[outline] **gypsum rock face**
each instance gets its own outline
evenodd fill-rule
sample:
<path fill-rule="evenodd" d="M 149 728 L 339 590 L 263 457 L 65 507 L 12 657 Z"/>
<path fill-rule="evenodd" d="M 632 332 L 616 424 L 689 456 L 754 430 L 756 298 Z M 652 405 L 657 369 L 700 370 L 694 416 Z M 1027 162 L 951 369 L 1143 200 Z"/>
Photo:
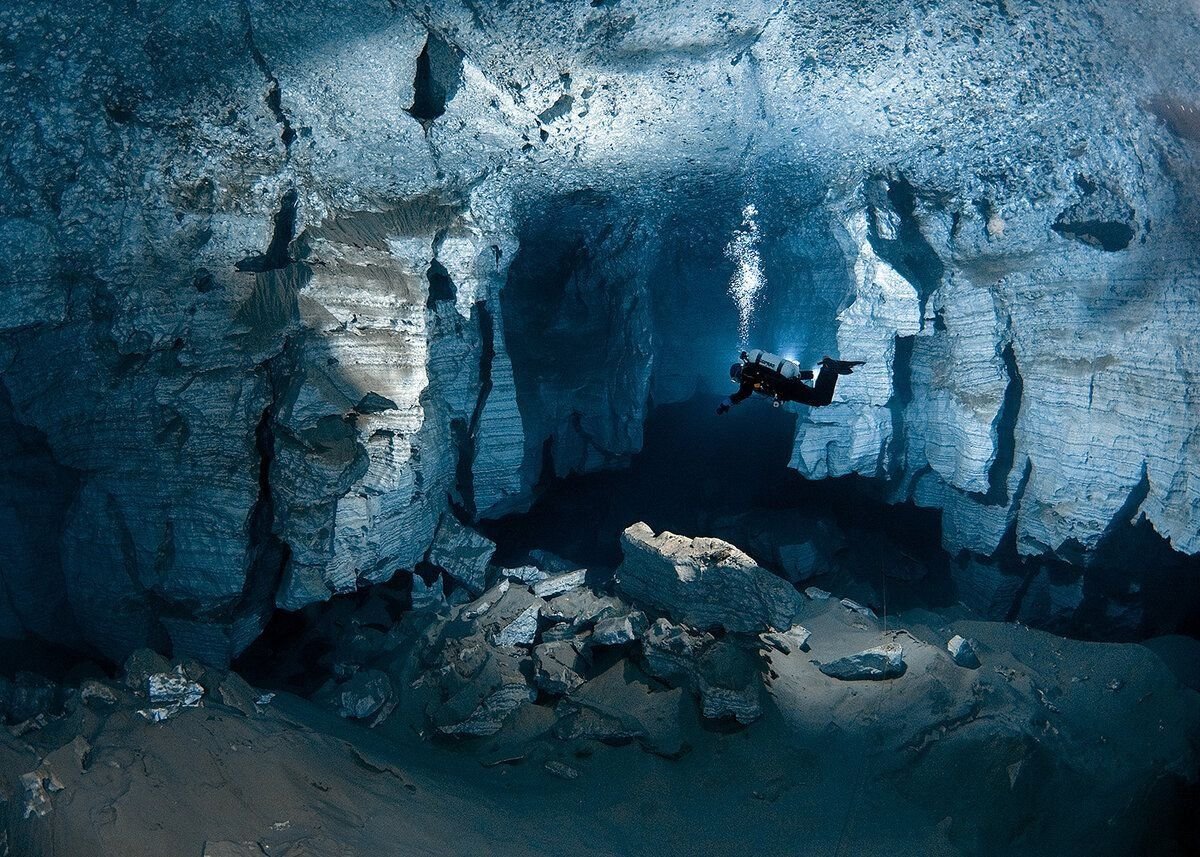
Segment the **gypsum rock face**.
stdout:
<path fill-rule="evenodd" d="M 675 620 L 699 629 L 719 627 L 729 631 L 761 631 L 790 627 L 804 600 L 791 585 L 756 565 L 752 559 L 732 545 L 718 539 L 706 538 L 689 539 L 665 531 L 657 535 L 643 522 L 627 528 L 622 535 L 623 561 L 617 572 L 618 589 L 633 601 L 651 605 L 666 612 Z"/>
<path fill-rule="evenodd" d="M 468 536 L 445 511 L 444 498 L 456 482 L 455 455 L 451 450 L 454 423 L 468 422 L 475 409 L 484 346 L 481 340 L 482 311 L 468 298 L 474 290 L 486 288 L 489 261 L 495 265 L 489 239 L 451 207 L 431 198 L 420 198 L 387 212 L 340 217 L 305 233 L 306 264 L 313 272 L 298 296 L 301 319 L 310 334 L 279 417 L 286 432 L 277 444 L 286 509 L 282 536 L 292 548 L 283 606 L 298 606 L 321 595 L 321 588 L 341 591 L 389 577 L 397 567 L 413 568 L 436 536 L 442 550 L 467 549 Z M 430 272 L 444 251 L 456 276 L 454 300 L 432 300 Z M 479 567 L 464 556 L 473 592 L 483 588 Z M 299 546 L 312 544 L 312 563 Z M 333 536 L 313 543 L 313 534 Z M 439 453 L 422 456 L 423 447 Z"/>
<path fill-rule="evenodd" d="M 408 435 L 418 408 L 370 385 L 311 409 L 313 423 L 286 412 L 296 371 L 321 386 L 323 329 L 297 340 L 290 297 L 323 272 L 299 268 L 287 247 L 292 236 L 348 215 L 376 215 L 434 193 L 466 200 L 483 240 L 445 239 L 436 254 L 456 287 L 453 312 L 413 335 L 398 391 L 421 386 L 417 367 L 485 364 L 420 359 L 421 339 L 439 338 L 482 301 L 505 332 L 499 297 L 527 214 L 584 188 L 647 206 L 649 223 L 707 220 L 723 226 L 668 246 L 647 266 L 659 281 L 686 282 L 699 248 L 722 245 L 739 219 L 747 163 L 756 173 L 760 209 L 795 224 L 797 200 L 812 207 L 818 235 L 763 247 L 769 284 L 779 265 L 799 287 L 775 298 L 822 307 L 777 337 L 869 350 L 874 370 L 839 387 L 839 402 L 799 428 L 796 461 L 801 470 L 904 474 L 895 496 L 944 508 L 947 547 L 989 554 L 1011 528 L 1025 554 L 1096 545 L 1118 516 L 1143 514 L 1180 551 L 1198 551 L 1191 342 L 1175 334 L 1193 328 L 1191 238 L 1173 225 L 1195 221 L 1196 162 L 1187 127 L 1161 105 L 1197 77 L 1191 9 L 1103 2 L 1088 19 L 1066 19 L 1055 9 L 943 4 L 920 25 L 888 5 L 841 16 L 820 3 L 721 10 L 701 2 L 544 9 L 523 1 L 485 10 L 481 29 L 466 8 L 443 4 L 422 13 L 313 4 L 282 13 L 252 2 L 241 15 L 195 15 L 187 4 L 149 21 L 133 7 L 61 3 L 8 21 L 22 49 L 1 72 L 0 134 L 8 170 L 0 179 L 0 224 L 13 247 L 0 301 L 0 363 L 17 422 L 40 435 L 64 486 L 41 535 L 1 517 L 0 535 L 18 548 L 5 575 L 24 594 L 0 626 L 58 634 L 30 605 L 54 603 L 75 613 L 80 635 L 117 659 L 150 641 L 220 662 L 246 646 L 275 602 L 292 607 L 389 575 L 427 547 L 447 483 L 477 511 L 527 504 L 538 443 L 561 438 L 555 467 L 602 466 L 634 445 L 646 396 L 629 396 L 659 357 L 655 401 L 682 398 L 724 367 L 711 365 L 735 329 L 724 303 L 658 293 L 652 352 L 620 364 L 628 385 L 614 395 L 597 375 L 581 397 L 579 428 L 527 378 L 518 385 L 504 335 L 494 336 L 489 395 L 429 394 L 427 402 L 474 401 Z M 1111 252 L 1053 231 L 1054 224 L 1103 190 L 1132 209 L 1130 245 Z M 426 112 L 415 69 L 433 30 L 457 60 L 439 64 L 441 103 Z M 996 412 L 994 361 L 1009 348 L 1025 387 L 1017 408 Z M 595 306 L 629 313 L 612 328 L 644 335 L 643 294 L 620 287 Z M 919 235 L 944 266 L 941 294 L 902 262 Z M 398 405 L 352 428 L 338 423 L 371 392 Z M 866 190 L 902 175 L 916 195 L 912 206 Z M 954 338 L 903 365 L 914 321 L 922 339 Z M 866 274 L 892 280 L 879 259 L 914 288 L 877 289 Z M 918 372 L 948 353 L 971 371 Z M 278 444 L 265 493 L 254 464 Z M 1149 39 L 1164 60 L 1150 73 L 1139 60 Z M 461 337 L 483 350 L 482 314 Z M 397 253 L 419 278 L 426 251 Z M 871 69 L 893 67 L 896 85 L 881 89 Z M 953 290 L 992 296 L 999 327 L 986 320 L 985 301 Z M 708 186 L 664 178 L 683 173 L 715 176 Z M 563 78 L 561 56 L 592 58 Z M 678 86 L 681 51 L 697 87 Z M 455 479 L 449 463 L 470 458 L 470 478 Z M 351 310 L 341 348 L 360 332 Z M 529 29 L 528 19 L 549 13 L 554 25 Z M 872 253 L 860 252 L 859 215 Z M 670 346 L 694 338 L 701 354 Z M 903 314 L 878 305 L 890 293 Z M 822 433 L 841 441 L 824 455 Z M 982 50 L 961 32 L 982 32 Z"/>

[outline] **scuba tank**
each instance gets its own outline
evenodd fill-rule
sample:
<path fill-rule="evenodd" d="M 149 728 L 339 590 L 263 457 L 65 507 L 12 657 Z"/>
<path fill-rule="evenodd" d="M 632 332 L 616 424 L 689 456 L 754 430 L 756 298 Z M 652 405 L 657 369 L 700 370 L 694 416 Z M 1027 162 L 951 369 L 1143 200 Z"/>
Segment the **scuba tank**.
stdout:
<path fill-rule="evenodd" d="M 747 352 L 742 352 L 741 357 L 744 364 L 762 367 L 767 372 L 788 380 L 795 379 L 800 376 L 801 369 L 797 362 L 759 349 L 753 349 Z"/>
<path fill-rule="evenodd" d="M 771 382 L 773 378 L 781 380 L 792 380 L 800 377 L 801 369 L 797 362 L 760 349 L 741 352 L 740 357 L 744 367 L 743 371 L 749 370 L 749 376 L 756 379 L 755 387 L 773 398 L 773 407 L 780 407 L 781 401 L 778 392 Z M 757 379 L 761 379 L 761 387 Z"/>

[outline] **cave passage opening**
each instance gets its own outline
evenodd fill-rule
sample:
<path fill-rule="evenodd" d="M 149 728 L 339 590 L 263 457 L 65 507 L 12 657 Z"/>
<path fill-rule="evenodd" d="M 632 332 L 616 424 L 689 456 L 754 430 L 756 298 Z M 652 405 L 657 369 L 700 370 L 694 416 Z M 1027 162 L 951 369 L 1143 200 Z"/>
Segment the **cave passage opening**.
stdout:
<path fill-rule="evenodd" d="M 745 226 L 745 210 L 755 210 L 756 254 L 763 283 L 749 330 L 750 345 L 790 357 L 811 368 L 825 354 L 837 355 L 837 315 L 853 294 L 851 273 L 830 212 L 821 206 L 815 180 L 803 174 L 777 184 L 790 190 L 763 194 L 727 178 L 707 177 L 630 193 L 584 189 L 529 205 L 523 215 L 518 248 L 500 296 L 503 346 L 510 360 L 524 436 L 522 482 L 528 489 L 573 474 L 620 467 L 642 447 L 642 429 L 651 408 L 730 392 L 728 370 L 743 344 L 744 311 L 730 294 L 731 284 L 743 273 L 726 249 Z M 480 518 L 499 518 L 516 510 L 504 505 L 477 509 Z"/>
<path fill-rule="evenodd" d="M 686 536 L 722 537 L 749 553 L 757 562 L 801 587 L 816 585 L 879 607 L 951 607 L 955 602 L 949 573 L 951 559 L 940 546 L 941 512 L 885 502 L 880 483 L 857 476 L 810 481 L 788 466 L 797 414 L 773 407 L 764 399 L 751 399 L 724 417 L 714 414 L 715 397 L 701 394 L 687 400 L 653 407 L 646 418 L 643 447 L 620 468 L 547 479 L 530 510 L 479 523 L 482 531 L 497 543 L 496 563 L 508 566 L 522 565 L 531 550 L 545 550 L 591 568 L 615 569 L 621 561 L 620 535 L 624 528 L 639 521 Z"/>

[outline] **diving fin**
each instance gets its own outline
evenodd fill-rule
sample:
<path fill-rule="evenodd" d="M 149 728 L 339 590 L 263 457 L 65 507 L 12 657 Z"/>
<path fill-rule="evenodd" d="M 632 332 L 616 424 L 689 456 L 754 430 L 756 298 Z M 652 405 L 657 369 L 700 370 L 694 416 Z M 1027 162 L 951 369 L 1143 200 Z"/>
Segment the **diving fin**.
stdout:
<path fill-rule="evenodd" d="M 863 365 L 866 361 L 855 361 L 835 360 L 825 355 L 819 364 L 821 367 L 830 369 L 840 375 L 847 375 L 852 374 L 854 367 Z"/>

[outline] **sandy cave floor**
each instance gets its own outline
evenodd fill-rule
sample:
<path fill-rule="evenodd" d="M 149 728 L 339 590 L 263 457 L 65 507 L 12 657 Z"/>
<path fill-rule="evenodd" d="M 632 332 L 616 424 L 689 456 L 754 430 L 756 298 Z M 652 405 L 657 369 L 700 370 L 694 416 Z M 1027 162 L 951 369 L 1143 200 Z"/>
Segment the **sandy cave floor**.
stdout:
<path fill-rule="evenodd" d="M 816 602 L 803 622 L 813 633 L 808 651 L 770 654 L 766 715 L 747 729 L 705 725 L 694 715 L 680 717 L 688 751 L 672 760 L 626 746 L 538 737 L 535 716 L 492 738 L 449 743 L 425 741 L 399 716 L 370 731 L 284 692 L 251 717 L 210 701 L 155 725 L 141 718 L 131 693 L 112 706 L 83 702 L 38 735 L 4 736 L 0 765 L 7 783 L 42 764 L 62 783 L 47 816 L 22 819 L 19 793 L 8 801 L 8 853 L 16 855 L 166 855 L 555 854 L 766 854 L 1187 853 L 1186 778 L 1195 776 L 1195 740 L 1200 731 L 1200 695 L 1183 685 L 1155 650 L 1174 663 L 1194 662 L 1200 643 L 1179 637 L 1146 645 L 1085 643 L 1002 623 L 962 622 L 942 628 L 936 615 L 919 611 L 893 618 L 889 632 L 832 601 Z M 904 646 L 908 671 L 890 682 L 839 682 L 820 674 L 812 662 L 892 639 Z M 975 671 L 956 666 L 938 642 L 950 630 L 976 639 L 983 665 Z M 578 774 L 569 780 L 545 767 L 555 760 Z"/>

